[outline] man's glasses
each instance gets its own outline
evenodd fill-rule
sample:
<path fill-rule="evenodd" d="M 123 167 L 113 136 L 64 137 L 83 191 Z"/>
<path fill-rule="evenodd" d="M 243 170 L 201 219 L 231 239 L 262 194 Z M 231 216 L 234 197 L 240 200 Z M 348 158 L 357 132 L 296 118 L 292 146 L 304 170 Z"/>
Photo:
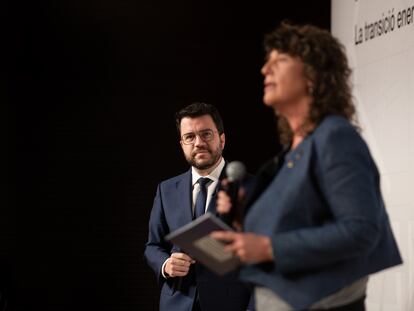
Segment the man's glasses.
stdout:
<path fill-rule="evenodd" d="M 196 133 L 191 132 L 186 134 L 182 135 L 181 140 L 183 143 L 183 144 L 187 145 L 194 144 L 195 141 L 197 136 L 199 136 L 204 142 L 208 142 L 214 139 L 214 131 L 210 129 L 206 129 Z"/>

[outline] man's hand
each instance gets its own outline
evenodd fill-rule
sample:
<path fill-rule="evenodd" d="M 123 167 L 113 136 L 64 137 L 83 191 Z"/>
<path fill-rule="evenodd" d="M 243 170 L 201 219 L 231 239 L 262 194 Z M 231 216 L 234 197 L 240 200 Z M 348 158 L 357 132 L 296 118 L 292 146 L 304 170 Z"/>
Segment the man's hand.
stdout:
<path fill-rule="evenodd" d="M 170 257 L 167 261 L 164 267 L 164 273 L 169 277 L 181 277 L 187 275 L 191 264 L 195 263 L 195 261 L 191 257 L 186 254 L 182 253 L 172 253 Z"/>

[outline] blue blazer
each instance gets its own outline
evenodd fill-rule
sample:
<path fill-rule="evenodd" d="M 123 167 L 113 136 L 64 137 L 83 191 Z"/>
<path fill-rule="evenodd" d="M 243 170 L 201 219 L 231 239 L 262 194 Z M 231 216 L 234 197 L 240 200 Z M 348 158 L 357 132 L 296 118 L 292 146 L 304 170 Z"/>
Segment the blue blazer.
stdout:
<path fill-rule="evenodd" d="M 192 310 L 197 288 L 202 310 L 223 311 L 233 310 L 242 311 L 246 310 L 249 302 L 251 289 L 238 278 L 238 271 L 231 272 L 223 276 L 218 276 L 200 264 L 192 265 L 189 274 L 183 278 L 178 277 L 165 279 L 161 273 L 162 265 L 172 252 L 181 252 L 179 247 L 164 240 L 166 235 L 192 221 L 192 178 L 191 169 L 185 173 L 162 182 L 158 186 L 150 218 L 148 240 L 145 250 L 144 256 L 148 264 L 155 272 L 161 285 L 160 310 L 188 311 Z M 215 193 L 210 201 L 208 209 L 211 213 L 216 214 Z"/>
<path fill-rule="evenodd" d="M 250 207 L 245 220 L 245 231 L 266 235 L 271 238 L 275 260 L 271 263 L 265 263 L 245 266 L 241 274 L 242 279 L 271 289 L 297 310 L 302 310 L 321 299 L 337 291 L 364 276 L 398 264 L 402 262 L 389 222 L 380 191 L 380 180 L 378 171 L 366 144 L 351 124 L 344 118 L 337 116 L 329 116 L 293 150 L 286 154 L 279 171 Z"/>

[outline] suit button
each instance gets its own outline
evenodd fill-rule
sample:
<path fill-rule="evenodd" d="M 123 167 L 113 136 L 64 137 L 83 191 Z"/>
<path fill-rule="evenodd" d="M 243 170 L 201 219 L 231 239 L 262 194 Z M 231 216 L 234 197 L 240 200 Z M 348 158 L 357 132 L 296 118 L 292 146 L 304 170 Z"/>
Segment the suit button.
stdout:
<path fill-rule="evenodd" d="M 295 163 L 291 160 L 290 159 L 287 163 L 287 167 L 289 168 L 293 168 L 294 164 Z"/>

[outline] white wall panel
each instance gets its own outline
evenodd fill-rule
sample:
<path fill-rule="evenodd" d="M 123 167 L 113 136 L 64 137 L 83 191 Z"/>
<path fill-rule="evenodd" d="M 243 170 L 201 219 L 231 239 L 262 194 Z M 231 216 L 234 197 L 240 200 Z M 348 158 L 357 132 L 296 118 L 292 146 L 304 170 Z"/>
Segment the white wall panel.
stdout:
<path fill-rule="evenodd" d="M 381 173 L 383 195 L 398 244 L 404 260 L 404 264 L 373 275 L 369 284 L 367 299 L 367 311 L 414 311 L 414 15 L 414 0 L 332 0 L 332 32 L 345 46 L 353 72 L 354 95 L 356 100 L 359 121 L 362 128 L 362 134 L 367 141 Z M 372 40 L 366 37 L 366 25 L 383 20 L 387 17 L 394 18 L 395 23 L 394 28 L 386 33 L 378 33 Z M 398 12 L 410 11 L 411 16 L 405 25 L 398 27 Z M 363 32 L 363 41 L 359 40 L 358 34 L 361 27 Z"/>

